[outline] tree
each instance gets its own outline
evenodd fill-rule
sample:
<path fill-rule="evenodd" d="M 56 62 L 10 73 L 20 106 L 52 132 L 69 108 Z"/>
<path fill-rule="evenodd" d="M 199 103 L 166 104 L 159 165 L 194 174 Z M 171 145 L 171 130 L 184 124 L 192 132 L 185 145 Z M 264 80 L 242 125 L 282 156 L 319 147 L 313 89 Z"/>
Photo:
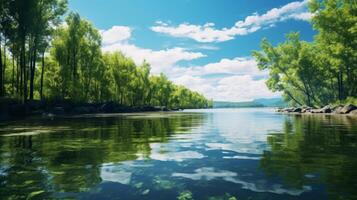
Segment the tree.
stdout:
<path fill-rule="evenodd" d="M 319 32 L 316 36 L 316 42 L 318 43 L 319 49 L 325 56 L 325 58 L 328 62 L 327 70 L 333 75 L 333 81 L 337 86 L 339 100 L 343 100 L 348 96 L 357 96 L 357 16 L 357 2 L 354 0 L 325 0 L 321 1 L 317 0 L 310 1 L 310 9 L 314 14 L 312 21 L 313 27 Z"/>
<path fill-rule="evenodd" d="M 101 38 L 98 31 L 88 21 L 82 20 L 78 14 L 74 13 L 70 13 L 66 20 L 66 25 L 62 25 L 57 31 L 52 44 L 53 46 L 51 53 L 60 66 L 61 92 L 61 96 L 63 99 L 68 98 L 80 101 L 93 101 L 93 91 L 97 85 L 91 85 L 100 77 L 95 76 L 102 65 L 102 59 L 100 47 L 101 47 Z"/>

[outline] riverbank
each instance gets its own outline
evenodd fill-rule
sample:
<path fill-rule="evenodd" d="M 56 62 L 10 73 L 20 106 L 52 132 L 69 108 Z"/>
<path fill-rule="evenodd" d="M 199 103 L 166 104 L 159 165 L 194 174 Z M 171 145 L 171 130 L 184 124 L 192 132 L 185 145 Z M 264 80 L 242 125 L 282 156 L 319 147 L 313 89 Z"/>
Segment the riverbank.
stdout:
<path fill-rule="evenodd" d="M 316 108 L 305 106 L 298 107 L 282 108 L 276 110 L 276 112 L 283 113 L 289 113 L 308 114 L 328 114 L 347 115 L 353 115 L 357 116 L 357 106 L 356 106 L 352 104 L 349 104 L 345 105 L 340 105 L 336 106 L 328 105 L 325 106 L 320 108 Z"/>
<path fill-rule="evenodd" d="M 25 104 L 13 99 L 0 99 L 0 121 L 4 121 L 17 119 L 21 119 L 32 116 L 59 116 L 87 114 L 108 113 L 123 113 L 146 112 L 167 111 L 178 110 L 176 109 L 169 109 L 165 107 L 159 106 L 127 106 L 112 102 L 98 103 L 78 103 L 70 101 L 44 101 L 34 100 L 26 102 Z"/>

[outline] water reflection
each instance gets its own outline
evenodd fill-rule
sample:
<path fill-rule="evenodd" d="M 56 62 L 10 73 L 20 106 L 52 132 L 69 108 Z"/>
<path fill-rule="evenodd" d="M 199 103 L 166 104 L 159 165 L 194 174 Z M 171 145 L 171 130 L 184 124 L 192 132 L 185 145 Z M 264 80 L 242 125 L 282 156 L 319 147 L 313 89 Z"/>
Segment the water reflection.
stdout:
<path fill-rule="evenodd" d="M 272 177 L 281 177 L 285 184 L 300 188 L 306 185 L 313 184 L 318 188 L 330 199 L 357 199 L 357 194 L 356 190 L 357 186 L 357 171 L 355 170 L 357 166 L 357 159 L 356 155 L 357 149 L 357 122 L 355 118 L 349 117 L 322 115 L 313 116 L 308 115 L 290 117 L 285 119 L 282 133 L 273 134 L 268 137 L 268 143 L 271 147 L 271 150 L 265 151 L 260 163 L 262 168 L 265 173 Z"/>
<path fill-rule="evenodd" d="M 188 112 L 90 116 L 50 120 L 46 119 L 35 119 L 0 125 L 0 197 L 6 199 L 124 199 L 128 200 L 133 199 L 163 200 L 172 199 L 217 199 L 285 199 L 356 199 L 357 174 L 354 170 L 357 166 L 357 159 L 355 155 L 357 148 L 357 118 L 316 115 L 293 116 L 276 114 L 269 109 L 236 109 L 234 110 L 192 110 Z"/>
<path fill-rule="evenodd" d="M 55 192 L 65 196 L 75 193 L 88 191 L 102 181 L 116 181 L 125 184 L 130 180 L 130 173 L 116 171 L 108 165 L 101 165 L 105 163 L 116 163 L 143 158 L 150 158 L 153 144 L 168 142 L 171 135 L 186 132 L 201 124 L 204 119 L 204 115 L 194 114 L 196 115 L 178 114 L 172 116 L 168 115 L 152 114 L 151 117 L 134 115 L 125 117 L 98 118 L 45 120 L 39 119 L 14 123 L 1 128 L 0 149 L 0 197 L 5 198 L 25 198 L 34 191 L 43 199 Z M 190 153 L 183 153 L 179 159 L 190 157 Z"/>

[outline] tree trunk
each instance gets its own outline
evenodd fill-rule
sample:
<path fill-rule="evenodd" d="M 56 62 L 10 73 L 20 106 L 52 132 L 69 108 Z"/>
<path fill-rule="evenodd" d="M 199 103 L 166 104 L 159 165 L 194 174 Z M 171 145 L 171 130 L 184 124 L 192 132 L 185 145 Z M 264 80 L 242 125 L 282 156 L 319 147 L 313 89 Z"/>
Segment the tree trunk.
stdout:
<path fill-rule="evenodd" d="M 21 50 L 21 61 L 22 75 L 22 79 L 23 95 L 23 103 L 26 103 L 27 99 L 27 81 L 26 64 L 26 60 L 25 49 L 26 51 L 25 42 L 25 37 L 24 35 L 22 39 Z"/>
<path fill-rule="evenodd" d="M 20 70 L 20 58 L 21 57 L 17 56 L 16 61 L 16 93 L 19 94 L 20 86 L 20 82 L 19 84 L 20 80 L 21 73 Z"/>
<path fill-rule="evenodd" d="M 343 90 L 343 75 L 341 69 L 340 69 L 338 73 L 338 96 L 339 100 L 343 100 L 344 99 Z"/>
<path fill-rule="evenodd" d="M 30 67 L 30 100 L 33 100 L 34 86 L 34 82 L 35 70 L 37 53 L 36 46 L 36 39 L 35 42 L 33 51 L 32 60 Z"/>
<path fill-rule="evenodd" d="M 12 95 L 16 94 L 15 93 L 15 57 L 12 53 L 12 79 L 11 83 L 12 89 Z"/>
<path fill-rule="evenodd" d="M 4 56 L 4 62 L 2 72 L 2 82 L 3 80 L 2 87 L 2 92 L 4 97 L 6 93 L 5 86 L 5 82 L 6 78 L 5 80 L 6 65 L 6 39 L 4 36 L 4 46 L 3 44 L 4 48 L 3 46 L 4 50 L 3 52 Z"/>
<path fill-rule="evenodd" d="M 287 95 L 299 105 L 302 106 L 302 103 L 300 102 L 296 99 L 295 99 L 291 93 L 287 91 L 285 91 Z"/>
<path fill-rule="evenodd" d="M 45 59 L 45 49 L 42 54 L 42 61 L 41 76 L 40 91 L 40 97 L 42 101 L 43 99 L 43 79 L 44 75 Z"/>
<path fill-rule="evenodd" d="M 0 97 L 4 96 L 3 91 L 3 75 L 2 77 L 3 71 L 3 67 L 2 56 L 1 43 L 2 45 L 1 34 L 0 36 Z"/>

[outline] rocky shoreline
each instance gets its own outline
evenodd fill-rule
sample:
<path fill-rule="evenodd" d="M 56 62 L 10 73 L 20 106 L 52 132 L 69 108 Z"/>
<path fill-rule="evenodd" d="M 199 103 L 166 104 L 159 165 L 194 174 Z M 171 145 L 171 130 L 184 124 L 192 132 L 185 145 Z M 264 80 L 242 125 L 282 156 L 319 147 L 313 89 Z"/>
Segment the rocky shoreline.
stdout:
<path fill-rule="evenodd" d="M 308 114 L 328 114 L 353 115 L 357 116 L 357 106 L 356 106 L 352 104 L 349 104 L 345 105 L 339 105 L 337 106 L 327 105 L 323 107 L 317 108 L 315 108 L 307 106 L 296 107 L 284 108 L 280 108 L 276 110 L 276 112 L 283 113 L 289 113 Z"/>

